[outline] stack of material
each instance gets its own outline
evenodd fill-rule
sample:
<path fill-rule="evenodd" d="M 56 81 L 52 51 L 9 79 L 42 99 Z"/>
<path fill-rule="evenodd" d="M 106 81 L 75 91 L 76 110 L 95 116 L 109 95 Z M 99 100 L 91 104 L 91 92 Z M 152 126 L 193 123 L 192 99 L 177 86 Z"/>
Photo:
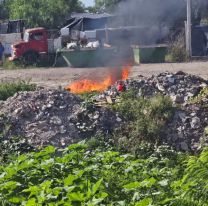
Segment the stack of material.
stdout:
<path fill-rule="evenodd" d="M 200 102 L 193 102 L 192 99 L 200 94 L 201 90 L 208 87 L 207 81 L 197 76 L 186 74 L 182 72 L 178 72 L 174 74 L 172 73 L 162 73 L 158 75 L 154 75 L 150 78 L 139 76 L 135 79 L 130 79 L 124 82 L 125 86 L 127 90 L 131 89 L 137 93 L 137 97 L 141 97 L 148 98 L 157 94 L 165 95 L 170 97 L 175 105 L 175 114 L 173 118 L 169 122 L 166 126 L 165 132 L 162 140 L 175 148 L 179 150 L 188 151 L 196 151 L 201 148 L 202 144 L 204 145 L 208 145 L 208 138 L 205 134 L 205 129 L 208 125 L 208 109 L 207 111 L 208 96 L 203 98 Z M 119 93 L 116 89 L 116 85 L 112 85 L 111 88 L 95 97 L 94 98 L 95 101 L 99 102 L 99 101 L 108 103 L 107 98 L 112 98 L 113 102 L 120 101 L 119 97 Z"/>
<path fill-rule="evenodd" d="M 149 97 L 153 96 L 157 94 L 161 94 L 165 95 L 170 96 L 174 103 L 178 104 L 182 104 L 186 102 L 191 98 L 199 94 L 202 89 L 208 86 L 208 81 L 203 79 L 200 77 L 192 75 L 187 74 L 182 72 L 172 73 L 165 72 L 158 75 L 153 75 L 151 78 L 140 76 L 134 79 L 130 79 L 123 82 L 127 90 L 132 89 L 137 92 L 137 96 Z M 115 84 L 101 94 L 94 98 L 98 101 L 106 98 L 106 96 L 110 96 L 114 98 L 119 97 L 119 93 L 116 88 L 118 84 Z"/>
<path fill-rule="evenodd" d="M 50 144 L 61 147 L 61 146 L 65 146 L 71 143 L 77 142 L 85 138 L 88 138 L 101 132 L 105 133 L 109 133 L 120 124 L 120 118 L 109 109 L 97 107 L 93 105 L 84 105 L 84 102 L 78 97 L 68 92 L 52 90 L 41 90 L 33 92 L 22 92 L 10 98 L 4 103 L 0 110 L 1 115 L 0 122 L 0 131 L 4 131 L 4 138 L 9 138 L 13 136 L 20 136 L 25 137 L 28 143 L 34 146 L 38 146 Z"/>

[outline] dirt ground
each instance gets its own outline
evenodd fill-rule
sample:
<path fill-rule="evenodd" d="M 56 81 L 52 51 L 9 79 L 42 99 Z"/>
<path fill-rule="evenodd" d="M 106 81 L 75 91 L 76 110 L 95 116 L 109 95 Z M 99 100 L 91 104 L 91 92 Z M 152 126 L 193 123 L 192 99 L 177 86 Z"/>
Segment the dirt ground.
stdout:
<path fill-rule="evenodd" d="M 50 88 L 66 87 L 68 85 L 72 82 L 76 80 L 88 78 L 89 79 L 98 80 L 98 81 L 103 79 L 108 75 L 115 72 L 115 69 L 111 68 L 35 68 L 33 69 L 6 70 L 0 69 L 0 81 L 11 81 L 19 79 L 24 80 L 30 80 L 30 82 L 35 83 L 39 86 Z M 143 64 L 136 66 L 132 67 L 130 77 L 135 77 L 139 75 L 148 76 L 152 76 L 150 75 L 156 74 L 167 71 L 171 72 L 182 71 L 192 74 L 198 75 L 208 80 L 208 62 L 191 62 L 189 63 L 174 63 L 152 64 Z"/>

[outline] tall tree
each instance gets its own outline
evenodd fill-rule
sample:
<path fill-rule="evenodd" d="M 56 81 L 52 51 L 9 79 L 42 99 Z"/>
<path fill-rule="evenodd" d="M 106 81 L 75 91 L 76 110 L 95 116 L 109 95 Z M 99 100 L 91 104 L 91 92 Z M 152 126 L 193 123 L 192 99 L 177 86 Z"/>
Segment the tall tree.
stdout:
<path fill-rule="evenodd" d="M 95 0 L 95 6 L 96 10 L 101 11 L 112 11 L 117 4 L 122 1 L 125 1 L 123 0 Z"/>
<path fill-rule="evenodd" d="M 0 0 L 0 20 L 3 19 L 7 19 L 8 17 L 8 11 L 7 2 L 4 0 L 2 1 Z"/>
<path fill-rule="evenodd" d="M 10 0 L 9 6 L 10 14 L 10 18 L 15 19 L 25 19 L 29 27 L 43 26 L 47 28 L 55 28 L 63 24 L 63 22 L 68 15 L 72 12 L 78 12 L 83 11 L 83 4 L 78 0 L 29 0 L 31 1 L 25 0 Z"/>

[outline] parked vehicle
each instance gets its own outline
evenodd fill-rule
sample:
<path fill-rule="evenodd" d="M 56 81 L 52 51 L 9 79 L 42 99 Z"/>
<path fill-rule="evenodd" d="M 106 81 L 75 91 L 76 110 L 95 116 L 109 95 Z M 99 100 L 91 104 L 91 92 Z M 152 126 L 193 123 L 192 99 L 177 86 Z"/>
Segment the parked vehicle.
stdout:
<path fill-rule="evenodd" d="M 57 49 L 61 48 L 62 46 L 61 42 L 61 38 L 49 38 L 49 32 L 44 28 L 41 27 L 37 28 L 29 29 L 25 30 L 23 40 L 12 45 L 12 54 L 10 58 L 10 60 L 14 60 L 21 59 L 27 63 L 35 63 L 44 56 L 50 55 L 55 53 Z"/>

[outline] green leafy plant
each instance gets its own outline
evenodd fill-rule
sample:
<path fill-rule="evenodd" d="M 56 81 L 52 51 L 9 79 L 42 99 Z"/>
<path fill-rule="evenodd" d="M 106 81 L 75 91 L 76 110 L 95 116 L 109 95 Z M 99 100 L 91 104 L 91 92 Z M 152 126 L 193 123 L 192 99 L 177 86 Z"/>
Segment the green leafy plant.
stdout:
<path fill-rule="evenodd" d="M 25 138 L 19 137 L 12 137 L 8 139 L 4 139 L 3 137 L 4 136 L 0 134 L 0 165 L 4 164 L 5 163 L 10 161 L 14 156 L 19 155 L 23 153 L 30 152 L 36 149 L 34 149 L 34 148 L 27 143 Z"/>
<path fill-rule="evenodd" d="M 148 99 L 144 98 L 137 98 L 135 92 L 130 90 L 129 92 L 125 93 L 121 96 L 121 102 L 118 104 L 113 106 L 113 109 L 116 110 L 119 114 L 125 118 L 126 122 L 122 127 L 121 132 L 116 134 L 115 138 L 119 139 L 118 143 L 126 148 L 131 150 L 135 150 L 142 141 L 146 141 L 153 144 L 160 142 L 163 134 L 163 129 L 165 125 L 171 118 L 174 112 L 174 107 L 173 109 L 172 101 L 167 97 L 159 95 Z"/>
<path fill-rule="evenodd" d="M 36 89 L 36 85 L 34 84 L 30 84 L 29 81 L 26 81 L 20 80 L 16 82 L 2 82 L 0 85 L 0 100 L 5 100 L 10 97 L 14 95 L 16 93 L 22 91 L 34 91 Z"/>
<path fill-rule="evenodd" d="M 179 179 L 182 175 L 181 164 L 185 157 L 166 147 L 156 148 L 149 156 L 144 158 L 139 156 L 136 158 L 129 154 L 124 154 L 111 150 L 106 151 L 94 150 L 89 151 L 86 145 L 82 144 L 74 144 L 63 150 L 58 150 L 50 146 L 38 152 L 34 152 L 18 156 L 14 160 L 0 168 L 0 204 L 3 205 L 133 205 L 168 205 L 174 198 L 174 192 L 171 186 L 171 182 Z"/>
<path fill-rule="evenodd" d="M 206 87 L 202 89 L 198 95 L 193 97 L 189 99 L 189 103 L 194 104 L 201 103 L 202 100 L 203 102 L 203 99 L 208 97 L 208 87 Z M 205 107 L 206 107 L 206 104 L 200 106 Z"/>
<path fill-rule="evenodd" d="M 184 31 L 180 33 L 170 44 L 170 45 L 167 56 L 166 57 L 166 61 L 169 62 L 183 62 L 188 60 L 188 58 L 185 47 L 185 35 Z"/>

